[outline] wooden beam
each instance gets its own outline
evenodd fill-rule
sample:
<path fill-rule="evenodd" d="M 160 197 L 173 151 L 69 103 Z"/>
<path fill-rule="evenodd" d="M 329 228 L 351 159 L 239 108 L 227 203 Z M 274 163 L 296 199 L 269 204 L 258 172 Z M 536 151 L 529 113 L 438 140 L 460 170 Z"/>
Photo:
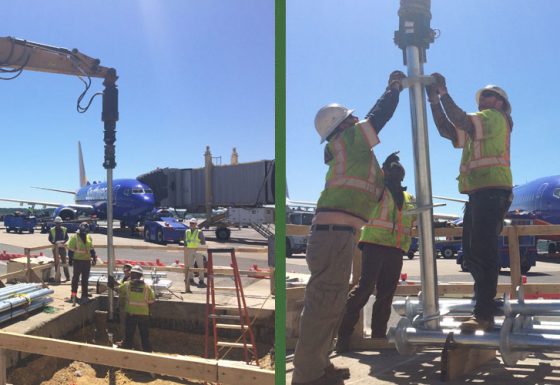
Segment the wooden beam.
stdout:
<path fill-rule="evenodd" d="M 160 374 L 200 381 L 205 381 L 219 383 L 226 385 L 235 385 L 241 383 L 245 385 L 274 385 L 274 371 L 262 369 L 257 367 L 224 360 L 219 361 L 195 357 L 175 356 L 127 350 L 74 342 L 0 331 L 0 348 L 54 357 L 80 361 L 94 364 Z M 244 381 L 239 382 L 240 375 Z"/>
<path fill-rule="evenodd" d="M 175 251 L 183 251 L 185 247 L 181 246 L 158 246 L 146 244 L 147 245 L 113 245 L 113 249 L 131 249 L 140 250 Z M 265 247 L 232 247 L 236 252 L 251 253 L 265 253 L 268 251 L 268 247 L 264 246 Z M 26 250 L 33 251 L 37 251 L 48 250 L 52 248 L 52 245 L 46 245 L 44 246 L 39 246 L 28 248 Z M 93 246 L 97 249 L 106 249 L 108 245 L 100 244 Z M 206 251 L 209 247 L 202 247 L 196 249 L 199 251 Z"/>
<path fill-rule="evenodd" d="M 452 337 L 448 337 L 442 351 L 441 362 L 441 381 L 451 381 L 459 378 L 471 372 L 490 361 L 496 358 L 496 350 L 488 349 L 479 349 L 466 346 L 457 346 L 452 341 Z"/>
<path fill-rule="evenodd" d="M 511 280 L 510 296 L 515 297 L 515 291 L 517 286 L 522 285 L 521 274 L 521 267 L 519 247 L 519 242 L 518 231 L 517 226 L 512 226 L 507 228 L 508 244 L 509 249 L 508 251 L 510 263 L 510 282 Z"/>
<path fill-rule="evenodd" d="M 0 280 L 4 280 L 13 278 L 21 276 L 27 274 L 28 271 L 26 267 L 26 269 L 24 269 L 9 273 L 1 275 L 0 276 Z M 48 264 L 44 264 L 33 267 L 31 269 L 32 272 L 38 272 L 48 268 L 51 268 L 55 265 L 52 263 L 46 263 Z"/>

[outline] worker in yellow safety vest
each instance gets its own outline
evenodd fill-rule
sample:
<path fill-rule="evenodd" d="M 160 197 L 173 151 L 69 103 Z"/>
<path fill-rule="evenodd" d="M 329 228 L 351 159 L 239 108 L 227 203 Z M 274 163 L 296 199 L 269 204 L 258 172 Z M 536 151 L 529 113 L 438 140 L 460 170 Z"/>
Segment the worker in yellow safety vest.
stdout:
<path fill-rule="evenodd" d="M 383 189 L 383 176 L 377 171 L 380 167 L 371 149 L 379 143 L 378 134 L 392 116 L 398 104 L 404 73 L 395 70 L 390 76 L 385 92 L 362 121 L 352 114 L 352 110 L 338 104 L 329 104 L 320 109 L 315 118 L 315 126 L 321 138 L 321 143 L 327 142 L 324 152 L 324 162 L 328 167 L 325 186 L 318 201 L 308 241 L 306 259 L 311 275 L 306 288 L 303 310 L 300 321 L 300 332 L 295 352 L 292 385 L 340 385 L 350 376 L 348 368 L 337 368 L 330 362 L 329 355 L 333 338 L 343 309 L 348 288 L 355 242 L 355 234 L 367 221 L 369 214 L 381 196 Z"/>
<path fill-rule="evenodd" d="M 81 277 L 81 296 L 80 303 L 83 304 L 88 301 L 88 283 L 91 266 L 96 264 L 97 260 L 97 256 L 93 245 L 93 241 L 89 231 L 89 226 L 87 222 L 82 222 L 79 226 L 77 233 L 72 236 L 68 243 L 69 266 L 73 266 L 73 273 L 71 285 L 71 295 L 70 302 L 76 303 L 78 285 Z"/>
<path fill-rule="evenodd" d="M 131 272 L 131 279 L 126 281 L 119 286 L 119 301 L 123 303 L 126 315 L 124 339 L 122 344 L 122 348 L 131 349 L 136 328 L 138 327 L 141 339 L 142 350 L 146 352 L 151 352 L 152 348 L 149 339 L 150 315 L 150 306 L 155 300 L 155 295 L 152 287 L 144 282 L 143 277 L 143 268 L 137 265 L 132 267 Z"/>
<path fill-rule="evenodd" d="M 61 225 L 63 221 L 60 216 L 56 216 L 54 220 L 54 227 L 51 227 L 48 238 L 49 242 L 53 245 L 52 250 L 55 267 L 55 283 L 59 284 L 61 281 L 61 277 L 60 266 L 62 261 L 62 265 L 66 281 L 70 280 L 70 275 L 67 260 L 65 245 L 69 239 L 67 228 Z"/>
<path fill-rule="evenodd" d="M 205 238 L 203 232 L 197 228 L 197 222 L 196 218 L 191 218 L 189 221 L 189 227 L 185 232 L 184 245 L 186 249 L 184 261 L 185 267 L 185 292 L 190 294 L 190 285 L 195 285 L 199 288 L 205 288 L 206 286 L 204 279 L 204 273 L 200 272 L 198 276 L 199 280 L 198 285 L 194 282 L 193 272 L 189 270 L 187 274 L 187 268 L 195 267 L 194 266 L 195 261 L 198 268 L 204 268 L 203 257 L 201 253 L 196 250 L 201 246 L 206 244 Z"/>
<path fill-rule="evenodd" d="M 475 96 L 479 112 L 468 114 L 458 107 L 448 93 L 444 76 L 434 72 L 435 83 L 427 88 L 429 101 L 436 126 L 441 136 L 450 140 L 456 148 L 462 148 L 462 155 L 458 180 L 460 192 L 469 196 L 465 209 L 463 221 L 463 248 L 465 262 L 475 282 L 475 305 L 472 317 L 461 324 L 460 329 L 465 332 L 473 332 L 477 330 L 489 330 L 493 328 L 496 309 L 495 297 L 497 293 L 497 285 L 499 269 L 498 239 L 503 227 L 503 221 L 512 201 L 512 176 L 510 166 L 510 139 L 513 123 L 511 116 L 511 106 L 506 92 L 498 86 L 489 85 L 479 90 Z"/>
<path fill-rule="evenodd" d="M 361 262 L 361 273 L 358 284 L 352 288 L 347 298 L 342 321 L 339 327 L 337 343 L 335 349 L 339 354 L 349 351 L 350 337 L 359 318 L 361 309 L 365 306 L 373 292 L 376 288 L 375 301 L 373 305 L 371 320 L 372 338 L 385 339 L 387 326 L 390 316 L 393 297 L 397 287 L 403 263 L 403 256 L 409 249 L 411 242 L 411 234 L 415 216 L 409 212 L 414 206 L 413 198 L 402 185 L 405 172 L 397 153 L 393 153 L 383 162 L 382 172 L 384 176 L 384 189 L 381 197 L 372 210 L 367 224 L 362 227 L 358 247 L 362 250 Z"/>

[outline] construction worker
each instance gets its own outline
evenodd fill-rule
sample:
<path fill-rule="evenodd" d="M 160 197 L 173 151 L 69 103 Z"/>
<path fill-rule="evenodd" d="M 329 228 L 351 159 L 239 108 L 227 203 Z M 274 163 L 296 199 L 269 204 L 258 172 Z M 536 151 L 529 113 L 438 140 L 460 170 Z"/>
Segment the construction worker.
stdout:
<path fill-rule="evenodd" d="M 189 268 L 194 267 L 195 259 L 198 268 L 202 268 L 204 267 L 202 254 L 197 252 L 197 248 L 206 244 L 204 234 L 197 227 L 197 221 L 194 217 L 189 220 L 189 228 L 185 232 L 184 244 L 186 248 L 185 258 L 184 262 L 185 266 L 185 292 L 190 294 L 190 285 L 195 285 L 199 288 L 204 288 L 207 286 L 204 282 L 204 273 L 199 273 L 199 281 L 198 285 L 195 284 L 192 271 Z M 187 269 L 189 270 L 187 275 Z"/>
<path fill-rule="evenodd" d="M 53 245 L 52 250 L 55 266 L 55 281 L 58 285 L 61 281 L 60 265 L 62 260 L 62 264 L 65 277 L 65 281 L 70 280 L 70 276 L 66 256 L 66 250 L 65 245 L 69 239 L 67 228 L 62 225 L 62 219 L 60 216 L 56 216 L 54 220 L 54 226 L 50 229 L 48 238 L 49 242 Z"/>
<path fill-rule="evenodd" d="M 89 226 L 87 222 L 82 222 L 79 226 L 77 233 L 72 236 L 68 242 L 69 258 L 69 262 L 70 266 L 73 266 L 73 273 L 71 285 L 71 296 L 70 301 L 75 303 L 77 299 L 77 293 L 78 285 L 81 275 L 81 296 L 80 303 L 86 303 L 88 300 L 88 283 L 91 265 L 95 265 L 97 261 L 96 253 L 93 247 L 93 242 L 91 237 L 89 234 Z"/>
<path fill-rule="evenodd" d="M 126 349 L 131 349 L 133 344 L 133 338 L 135 333 L 136 327 L 138 327 L 143 351 L 148 352 L 152 351 L 151 345 L 149 339 L 150 315 L 150 310 L 149 305 L 155 302 L 155 295 L 153 289 L 143 281 L 143 268 L 137 265 L 132 267 L 131 272 L 131 279 L 123 283 L 119 287 L 119 301 L 125 304 L 126 321 L 125 322 L 125 336 L 122 347 Z"/>
<path fill-rule="evenodd" d="M 337 104 L 329 104 L 320 109 L 315 118 L 315 126 L 321 138 L 321 143 L 327 141 L 324 153 L 324 162 L 329 166 L 325 187 L 319 198 L 308 241 L 306 259 L 311 275 L 306 288 L 303 311 L 301 315 L 299 337 L 295 352 L 292 385 L 338 385 L 344 383 L 344 379 L 349 377 L 349 370 L 345 368 L 335 368 L 329 359 L 329 354 L 346 298 L 355 243 L 354 235 L 367 221 L 368 216 L 383 192 L 383 176 L 377 172 L 379 165 L 371 150 L 379 142 L 378 134 L 396 109 L 405 74 L 395 70 L 389 77 L 389 83 L 385 92 L 362 121 L 352 114 L 352 110 Z"/>
<path fill-rule="evenodd" d="M 385 184 L 381 199 L 374 207 L 367 224 L 362 227 L 358 246 L 362 252 L 361 274 L 358 283 L 350 292 L 346 301 L 344 315 L 338 331 L 337 344 L 335 350 L 339 353 L 343 353 L 349 350 L 350 337 L 359 318 L 361 309 L 365 306 L 373 292 L 376 288 L 375 301 L 372 311 L 371 325 L 373 338 L 385 339 L 387 326 L 391 312 L 392 300 L 397 287 L 403 263 L 403 255 L 409 249 L 411 242 L 411 232 L 415 216 L 406 213 L 414 206 L 412 195 L 406 192 L 406 188 L 401 185 L 405 175 L 405 171 L 399 160 L 397 153 L 393 153 L 383 162 L 382 171 Z"/>
<path fill-rule="evenodd" d="M 129 263 L 125 263 L 123 266 L 123 273 L 124 275 L 122 280 L 121 283 L 123 283 L 129 280 L 130 280 L 131 270 L 133 266 Z"/>
<path fill-rule="evenodd" d="M 444 76 L 434 72 L 435 83 L 427 88 L 434 121 L 441 136 L 451 140 L 455 148 L 462 148 L 462 155 L 458 179 L 460 192 L 469 196 L 464 212 L 462 241 L 465 261 L 475 282 L 474 296 L 476 301 L 472 318 L 461 324 L 460 329 L 466 332 L 472 332 L 479 329 L 490 330 L 494 325 L 494 316 L 496 309 L 494 299 L 497 293 L 497 283 L 499 270 L 498 239 L 503 227 L 503 222 L 512 200 L 512 176 L 510 166 L 510 136 L 513 124 L 511 116 L 511 106 L 506 92 L 498 86 L 488 85 L 475 93 L 479 112 L 468 114 L 458 107 L 448 93 Z"/>

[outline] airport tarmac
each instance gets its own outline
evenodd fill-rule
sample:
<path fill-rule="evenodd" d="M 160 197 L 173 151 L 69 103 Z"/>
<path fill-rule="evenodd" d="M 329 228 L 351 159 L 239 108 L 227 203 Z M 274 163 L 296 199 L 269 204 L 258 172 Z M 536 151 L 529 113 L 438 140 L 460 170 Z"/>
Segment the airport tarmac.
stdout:
<path fill-rule="evenodd" d="M 135 248 L 115 248 L 115 258 L 138 261 L 155 262 L 157 258 L 165 265 L 171 265 L 175 262 L 183 263 L 183 250 L 171 250 L 170 247 L 178 247 L 177 243 L 168 246 L 144 242 L 143 239 L 130 237 L 129 233 L 116 228 L 113 244 L 120 247 L 130 246 Z M 268 270 L 268 256 L 266 251 L 262 251 L 267 242 L 255 230 L 245 228 L 239 229 L 233 228 L 230 242 L 216 242 L 213 238 L 213 231 L 206 231 L 208 248 L 257 248 L 260 252 L 236 252 L 236 256 L 240 270 L 248 270 L 256 264 L 259 269 Z M 0 252 L 17 253 L 23 254 L 23 249 L 35 247 L 48 246 L 48 235 L 37 232 L 33 234 L 24 233 L 22 234 L 6 233 L 4 228 L 0 225 Z M 270 279 L 242 277 L 243 287 L 248 307 L 264 308 L 274 310 L 274 297 L 270 293 Z M 169 271 L 166 277 L 174 282 L 171 288 L 174 298 L 184 301 L 206 303 L 206 289 L 191 286 L 192 293 L 184 294 L 184 274 Z M 233 304 L 236 300 L 235 293 L 219 293 L 217 297 L 217 303 L 224 305 Z M 229 254 L 214 254 L 214 265 L 221 266 L 230 266 Z M 102 246 L 107 244 L 107 235 L 93 232 L 92 236 L 94 245 Z M 98 247 L 96 251 L 101 260 L 106 261 L 106 248 Z M 217 286 L 232 280 L 228 277 L 221 277 L 215 280 Z M 0 261 L 0 274 L 6 273 L 6 261 Z M 50 246 L 44 250 L 44 255 L 51 256 Z M 64 283 L 60 286 L 68 286 L 68 295 L 70 291 L 69 283 Z M 137 248 L 145 246 L 150 248 L 143 250 Z M 147 267 L 144 272 L 148 274 Z M 103 269 L 92 267 L 96 270 Z"/>

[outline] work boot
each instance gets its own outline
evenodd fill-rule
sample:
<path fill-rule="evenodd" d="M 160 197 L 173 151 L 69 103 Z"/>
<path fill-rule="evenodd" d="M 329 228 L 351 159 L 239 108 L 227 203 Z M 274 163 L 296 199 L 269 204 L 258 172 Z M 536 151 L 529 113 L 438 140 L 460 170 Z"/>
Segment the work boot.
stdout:
<path fill-rule="evenodd" d="M 315 380 L 306 382 L 295 382 L 293 380 L 291 385 L 344 385 L 344 380 L 340 377 L 336 376 L 332 376 L 328 375 L 325 371 L 325 374 L 321 377 Z"/>
<path fill-rule="evenodd" d="M 89 298 L 86 294 L 86 296 L 82 296 L 80 299 L 79 304 L 82 305 L 87 304 L 89 302 Z"/>
<path fill-rule="evenodd" d="M 194 286 L 198 285 L 196 284 L 194 278 L 192 278 L 189 280 L 189 284 L 193 286 Z"/>
<path fill-rule="evenodd" d="M 347 352 L 349 351 L 350 337 L 348 336 L 339 336 L 337 339 L 337 344 L 336 342 L 335 350 L 338 354 L 342 354 Z"/>
<path fill-rule="evenodd" d="M 344 367 L 338 367 L 331 363 L 326 369 L 325 367 L 325 374 L 332 377 L 339 377 L 343 379 L 349 379 L 350 377 L 350 371 L 348 368 Z"/>
<path fill-rule="evenodd" d="M 488 319 L 485 319 L 473 316 L 468 319 L 468 320 L 461 323 L 460 328 L 461 331 L 467 333 L 473 333 L 477 330 L 488 331 L 492 330 L 494 326 L 494 321 L 493 317 Z"/>
<path fill-rule="evenodd" d="M 201 280 L 201 282 L 200 280 L 197 286 L 199 288 L 205 288 L 208 286 L 204 283 L 205 282 Z"/>

